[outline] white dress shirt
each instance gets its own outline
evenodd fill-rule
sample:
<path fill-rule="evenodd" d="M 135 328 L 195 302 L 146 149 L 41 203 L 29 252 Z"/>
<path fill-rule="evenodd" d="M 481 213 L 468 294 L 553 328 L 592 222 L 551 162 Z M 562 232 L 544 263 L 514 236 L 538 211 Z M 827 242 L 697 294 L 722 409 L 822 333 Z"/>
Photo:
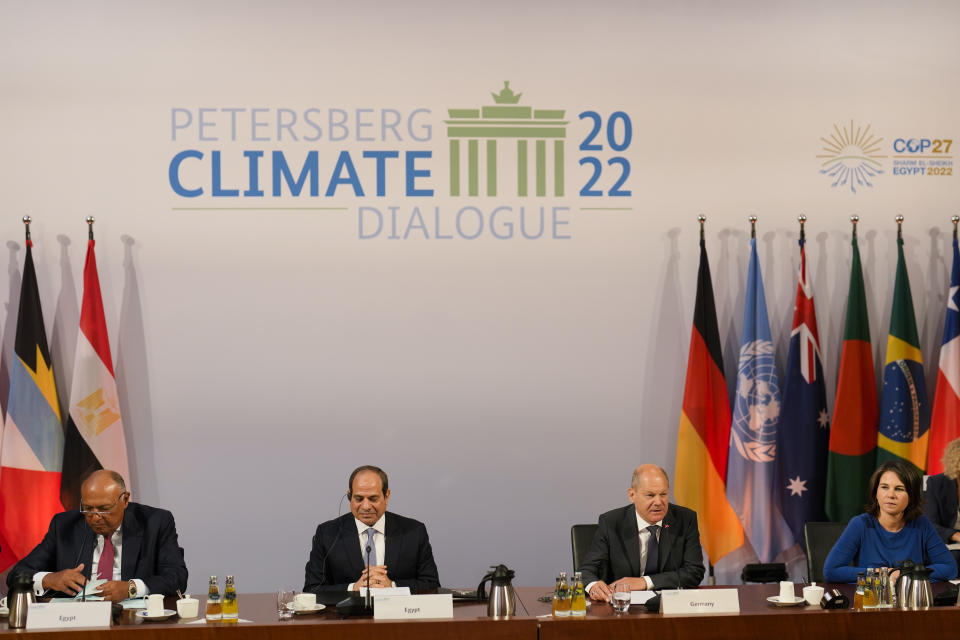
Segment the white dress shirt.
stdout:
<path fill-rule="evenodd" d="M 111 540 L 114 547 L 114 560 L 112 570 L 112 580 L 121 581 L 122 537 L 122 525 L 111 536 Z M 104 536 L 96 534 L 96 545 L 93 552 L 91 567 L 85 567 L 83 572 L 95 581 L 99 572 L 99 563 L 104 547 Z M 43 578 L 51 572 L 36 572 L 34 576 L 34 587 L 36 595 L 42 596 L 45 591 L 42 585 Z M 143 597 L 149 594 L 149 589 L 141 579 L 133 578 L 136 588 L 136 597 Z"/>
<path fill-rule="evenodd" d="M 384 564 L 385 552 L 385 522 L 386 512 L 372 525 L 372 527 L 375 531 L 373 538 L 374 542 L 376 560 L 374 564 L 379 566 Z M 371 526 L 355 518 L 355 523 L 358 533 L 360 545 L 362 561 L 366 569 L 366 559 L 367 531 Z M 353 590 L 356 583 L 350 583 L 347 588 L 348 591 Z M 391 582 L 391 586 L 395 586 L 395 583 Z M 362 584 L 357 586 L 366 586 Z"/>

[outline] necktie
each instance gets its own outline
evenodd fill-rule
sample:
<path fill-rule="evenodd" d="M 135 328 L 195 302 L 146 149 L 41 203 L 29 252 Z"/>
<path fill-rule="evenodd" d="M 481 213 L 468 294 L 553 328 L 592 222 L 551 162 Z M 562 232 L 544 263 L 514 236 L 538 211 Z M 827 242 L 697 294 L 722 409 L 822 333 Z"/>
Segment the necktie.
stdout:
<path fill-rule="evenodd" d="M 650 525 L 645 529 L 651 533 L 647 546 L 647 554 L 644 575 L 650 575 L 658 573 L 659 557 L 659 545 L 657 537 L 657 531 L 661 528 L 657 525 Z"/>
<path fill-rule="evenodd" d="M 115 552 L 110 536 L 104 536 L 104 547 L 99 559 L 98 566 L 97 578 L 103 580 L 113 580 L 113 572 Z"/>
<path fill-rule="evenodd" d="M 374 566 L 377 564 L 376 559 L 376 550 L 374 536 L 376 531 L 373 527 L 366 529 L 367 540 L 365 552 L 365 563 L 369 566 Z"/>

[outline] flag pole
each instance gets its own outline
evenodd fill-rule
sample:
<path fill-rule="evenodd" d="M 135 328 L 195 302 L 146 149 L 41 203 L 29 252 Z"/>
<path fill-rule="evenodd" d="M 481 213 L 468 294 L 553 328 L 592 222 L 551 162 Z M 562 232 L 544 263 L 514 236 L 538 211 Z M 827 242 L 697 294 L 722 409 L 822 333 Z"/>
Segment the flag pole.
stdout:
<path fill-rule="evenodd" d="M 705 226 L 706 216 L 700 213 L 697 218 L 700 226 L 699 236 L 701 248 L 705 246 Z M 713 564 L 708 556 L 708 575 L 707 584 L 712 586 L 716 584 Z"/>
<path fill-rule="evenodd" d="M 96 219 L 92 216 L 87 216 L 85 219 L 88 225 L 88 240 L 94 240 L 93 225 Z"/>
<path fill-rule="evenodd" d="M 960 216 L 954 215 L 951 219 L 954 227 L 953 232 L 953 238 L 955 241 L 958 237 L 958 222 L 960 222 Z"/>
<path fill-rule="evenodd" d="M 901 215 L 897 215 L 895 218 L 898 226 L 897 235 L 898 241 L 902 241 L 902 224 L 905 217 Z"/>
<path fill-rule="evenodd" d="M 30 230 L 31 216 L 25 214 L 22 219 L 25 226 L 25 241 L 27 247 L 32 247 L 32 243 Z"/>
<path fill-rule="evenodd" d="M 700 227 L 700 233 L 699 237 L 702 245 L 705 241 L 705 224 L 706 216 L 702 214 L 698 215 L 698 219 Z M 955 230 L 956 228 L 956 222 L 955 224 Z"/>
<path fill-rule="evenodd" d="M 856 240 L 857 234 L 857 224 L 859 220 L 859 216 L 855 214 L 850 216 L 851 224 L 852 222 L 852 238 Z"/>
<path fill-rule="evenodd" d="M 757 216 L 750 216 L 749 219 L 751 226 L 751 238 L 754 239 L 756 238 L 756 229 L 755 227 L 757 219 Z"/>
<path fill-rule="evenodd" d="M 799 238 L 801 245 L 805 242 L 805 223 L 807 219 L 806 215 L 801 214 L 797 217 L 800 225 L 800 233 Z"/>

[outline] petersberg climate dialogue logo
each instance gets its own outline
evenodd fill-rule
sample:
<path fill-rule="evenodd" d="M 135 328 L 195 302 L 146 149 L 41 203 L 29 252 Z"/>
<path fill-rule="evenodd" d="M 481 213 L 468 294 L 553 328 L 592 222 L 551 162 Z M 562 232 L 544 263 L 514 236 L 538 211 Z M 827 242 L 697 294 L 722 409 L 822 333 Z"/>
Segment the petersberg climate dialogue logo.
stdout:
<path fill-rule="evenodd" d="M 357 239 L 570 239 L 576 215 L 599 211 L 632 212 L 631 162 L 627 154 L 633 138 L 632 120 L 624 110 L 582 110 L 573 121 L 564 108 L 534 106 L 528 92 L 516 92 L 506 80 L 484 105 L 447 108 L 441 121 L 430 108 L 422 107 L 405 112 L 391 108 L 171 108 L 170 139 L 173 150 L 166 177 L 175 200 L 171 209 L 185 211 L 222 210 L 302 210 L 355 215 Z"/>
<path fill-rule="evenodd" d="M 822 146 L 816 157 L 820 162 L 820 173 L 831 179 L 830 186 L 854 194 L 861 190 L 874 187 L 878 177 L 887 174 L 900 178 L 949 177 L 953 175 L 952 137 L 903 136 L 895 138 L 890 143 L 871 130 L 872 125 L 855 124 L 852 119 L 848 125 L 833 124 L 832 131 L 820 138 Z M 892 161 L 892 165 L 887 169 L 887 160 Z"/>

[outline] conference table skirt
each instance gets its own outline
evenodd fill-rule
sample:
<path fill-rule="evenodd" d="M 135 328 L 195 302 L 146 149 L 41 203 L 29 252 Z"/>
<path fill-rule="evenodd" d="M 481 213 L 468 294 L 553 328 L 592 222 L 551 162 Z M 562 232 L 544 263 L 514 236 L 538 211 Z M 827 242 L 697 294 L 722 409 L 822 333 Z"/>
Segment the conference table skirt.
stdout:
<path fill-rule="evenodd" d="M 879 637 L 953 637 L 960 626 L 960 608 L 953 606 L 922 610 L 827 611 L 811 606 L 779 608 L 767 603 L 767 597 L 778 593 L 779 585 L 748 585 L 717 588 L 737 588 L 740 594 L 740 614 L 661 615 L 633 605 L 628 613 L 618 617 L 607 604 L 591 605 L 585 619 L 551 619 L 549 603 L 538 602 L 538 597 L 549 593 L 549 588 L 518 587 L 517 616 L 504 620 L 487 619 L 485 603 L 455 603 L 453 619 L 413 621 L 375 621 L 368 617 L 342 619 L 332 608 L 315 615 L 299 616 L 287 621 L 277 621 L 275 594 L 240 594 L 240 618 L 251 621 L 237 624 L 203 623 L 176 618 L 162 622 L 143 621 L 127 610 L 112 628 L 58 632 L 70 640 L 104 639 L 169 640 L 217 639 L 242 640 L 255 638 L 365 640 L 447 640 L 451 639 L 572 640 L 586 637 L 610 639 L 646 637 L 661 640 L 673 638 L 713 639 L 771 637 L 780 640 L 791 638 L 807 640 L 816 637 L 859 638 L 874 640 Z M 0 633 L 25 633 L 21 630 L 9 630 L 4 623 Z M 853 599 L 850 585 L 838 585 L 845 592 Z M 166 608 L 175 609 L 174 598 L 167 598 Z M 37 631 L 30 634 L 50 637 L 48 632 Z"/>

